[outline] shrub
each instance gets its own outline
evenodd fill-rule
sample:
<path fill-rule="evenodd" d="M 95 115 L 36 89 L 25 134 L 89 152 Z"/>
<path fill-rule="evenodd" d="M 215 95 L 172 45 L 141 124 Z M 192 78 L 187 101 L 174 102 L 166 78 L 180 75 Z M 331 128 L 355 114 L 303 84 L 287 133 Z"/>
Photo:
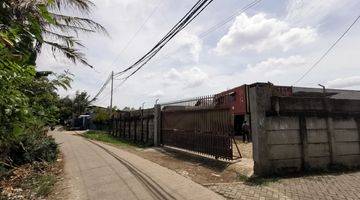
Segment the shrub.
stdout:
<path fill-rule="evenodd" d="M 48 136 L 41 130 L 35 131 L 27 132 L 21 135 L 19 139 L 13 142 L 13 144 L 9 150 L 8 156 L 10 161 L 11 161 L 12 165 L 19 165 L 36 161 L 45 161 L 50 162 L 54 161 L 57 157 L 58 151 L 58 146 L 55 141 L 52 137 Z"/>

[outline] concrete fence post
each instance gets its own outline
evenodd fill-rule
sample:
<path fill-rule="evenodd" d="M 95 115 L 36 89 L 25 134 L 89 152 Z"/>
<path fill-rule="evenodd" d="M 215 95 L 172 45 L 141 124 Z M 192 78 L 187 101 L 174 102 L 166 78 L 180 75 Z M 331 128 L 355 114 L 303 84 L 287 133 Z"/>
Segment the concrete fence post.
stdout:
<path fill-rule="evenodd" d="M 158 146 L 160 145 L 161 129 L 161 105 L 157 104 L 154 107 L 154 137 L 154 146 Z"/>
<path fill-rule="evenodd" d="M 256 87 L 251 87 L 249 92 L 250 100 L 251 123 L 252 137 L 253 147 L 254 169 L 254 174 L 262 176 L 270 174 L 271 172 L 269 157 L 268 141 L 266 129 L 266 110 L 269 109 L 271 102 L 271 88 L 268 86 L 254 86 Z"/>
<path fill-rule="evenodd" d="M 299 127 L 301 143 L 301 164 L 302 170 L 306 170 L 310 168 L 309 161 L 309 152 L 308 137 L 306 121 L 306 116 L 302 115 L 300 115 L 299 118 Z"/>
<path fill-rule="evenodd" d="M 356 117 L 354 119 L 356 123 L 356 126 L 358 134 L 358 139 L 359 145 L 360 147 L 360 118 Z M 359 152 L 358 152 L 360 155 L 360 149 L 359 147 Z M 360 164 L 360 157 L 359 159 L 359 166 Z"/>
<path fill-rule="evenodd" d="M 333 124 L 333 118 L 331 117 L 327 117 L 326 120 L 327 131 L 328 137 L 329 150 L 330 156 L 330 164 L 332 165 L 336 164 L 336 153 L 337 155 L 336 149 L 335 136 Z"/>
<path fill-rule="evenodd" d="M 325 120 L 326 120 L 326 125 L 328 140 L 329 149 L 330 159 L 330 165 L 332 165 L 336 164 L 336 154 L 337 156 L 336 146 L 335 135 L 334 130 L 333 119 L 332 117 L 328 115 Z M 324 108 L 328 114 L 332 112 L 332 108 L 330 100 L 331 99 L 323 98 L 323 104 Z"/>

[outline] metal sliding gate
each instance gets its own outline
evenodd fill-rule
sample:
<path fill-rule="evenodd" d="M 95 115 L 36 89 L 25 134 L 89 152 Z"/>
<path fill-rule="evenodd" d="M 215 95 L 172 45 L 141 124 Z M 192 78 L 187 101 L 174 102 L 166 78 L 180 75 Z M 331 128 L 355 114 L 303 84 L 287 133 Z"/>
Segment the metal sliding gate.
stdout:
<path fill-rule="evenodd" d="M 216 158 L 220 158 L 232 160 L 233 158 L 233 151 L 232 146 L 233 132 L 232 117 L 230 113 L 229 107 L 219 104 L 213 96 L 208 96 L 189 100 L 162 104 L 161 119 L 161 140 L 162 144 L 188 150 L 207 155 L 213 156 Z"/>

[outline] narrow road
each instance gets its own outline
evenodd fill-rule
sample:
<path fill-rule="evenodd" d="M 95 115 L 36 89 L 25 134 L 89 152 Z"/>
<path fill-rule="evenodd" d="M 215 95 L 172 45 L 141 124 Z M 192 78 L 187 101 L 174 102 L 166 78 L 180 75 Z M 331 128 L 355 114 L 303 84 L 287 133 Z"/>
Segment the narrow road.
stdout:
<path fill-rule="evenodd" d="M 112 199 L 119 199 L 134 200 L 153 199 L 179 200 L 186 199 L 207 200 L 224 199 L 210 190 L 166 168 L 128 152 L 103 143 L 88 140 L 82 137 L 74 135 L 74 132 L 60 132 L 56 131 L 51 133 L 58 143 L 64 156 L 65 164 L 65 175 L 68 180 L 70 189 L 69 199 Z"/>

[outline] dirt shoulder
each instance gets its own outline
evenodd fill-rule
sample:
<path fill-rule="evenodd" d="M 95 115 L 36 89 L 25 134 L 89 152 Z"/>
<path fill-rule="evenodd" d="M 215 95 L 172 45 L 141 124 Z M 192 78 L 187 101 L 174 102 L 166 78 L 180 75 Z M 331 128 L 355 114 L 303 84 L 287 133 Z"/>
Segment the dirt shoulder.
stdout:
<path fill-rule="evenodd" d="M 1 190 L 0 195 L 0 199 L 19 200 L 25 199 L 29 200 L 42 199 L 57 199 L 55 193 L 57 185 L 61 183 L 63 175 L 63 160 L 61 154 L 60 154 L 58 159 L 54 163 L 42 162 L 36 162 L 16 167 L 1 177 L 0 182 L 0 186 Z"/>
<path fill-rule="evenodd" d="M 152 147 L 145 147 L 130 145 L 125 141 L 121 142 L 121 140 L 116 139 L 116 141 L 112 142 L 112 138 L 103 138 L 108 136 L 102 135 L 93 135 L 87 138 L 102 141 L 110 145 L 117 147 L 135 154 L 141 157 L 151 161 L 176 172 L 181 175 L 186 177 L 200 184 L 204 185 L 214 183 L 226 183 L 239 181 L 238 175 L 235 171 L 227 169 L 232 163 L 225 161 L 212 159 L 212 158 L 205 157 L 188 152 L 176 150 L 171 148 L 164 147 L 160 148 Z M 83 133 L 80 133 L 81 136 Z"/>

